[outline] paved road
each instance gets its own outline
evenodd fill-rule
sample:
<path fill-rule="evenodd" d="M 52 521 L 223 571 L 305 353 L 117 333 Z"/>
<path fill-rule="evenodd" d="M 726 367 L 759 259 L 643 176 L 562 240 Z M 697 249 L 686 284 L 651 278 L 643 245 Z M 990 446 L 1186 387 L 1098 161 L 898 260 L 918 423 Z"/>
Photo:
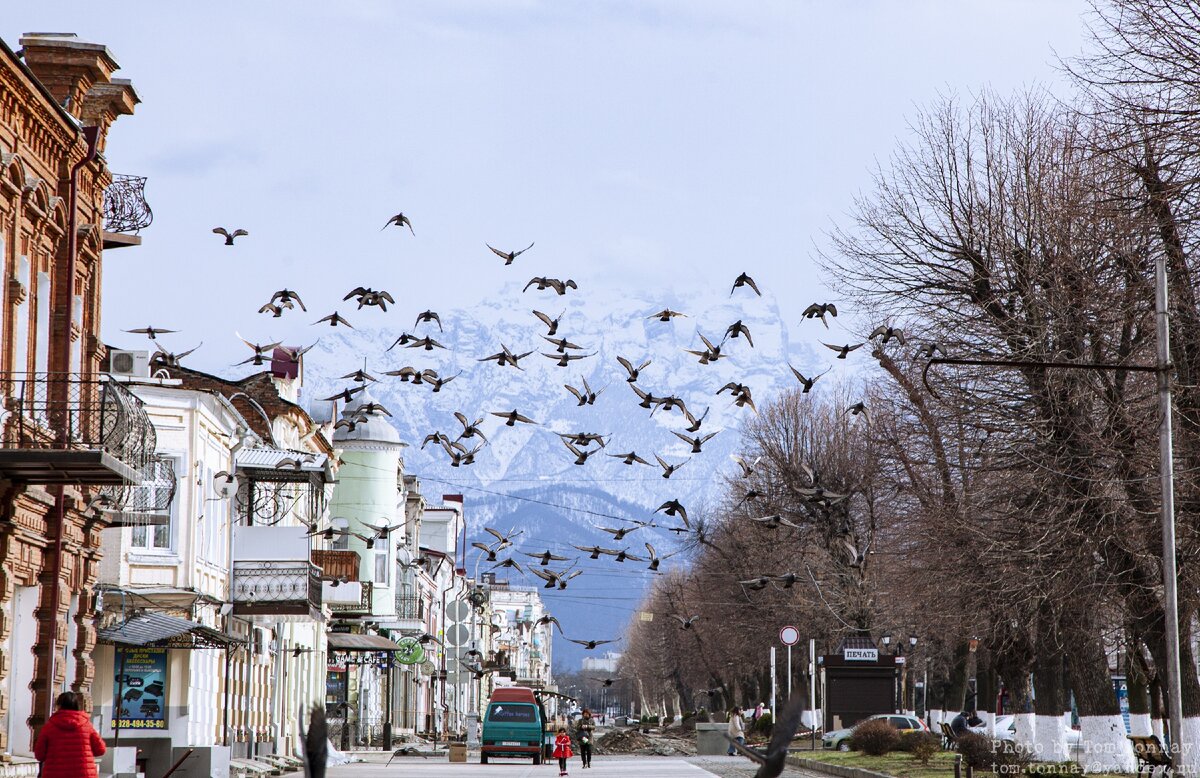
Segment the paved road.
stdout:
<path fill-rule="evenodd" d="M 328 769 L 327 778 L 394 778 L 401 776 L 452 776 L 459 778 L 557 778 L 557 762 L 536 767 L 525 761 L 498 760 L 486 765 L 479 764 L 477 758 L 467 763 L 449 763 L 442 759 L 398 758 L 385 768 L 386 757 L 372 755 L 369 762 L 357 763 Z M 570 760 L 568 769 L 573 778 L 714 778 L 740 778 L 753 776 L 756 767 L 742 757 L 700 757 L 682 758 L 660 757 L 605 757 L 595 758 L 592 769 L 582 770 L 577 759 Z M 814 774 L 788 770 L 784 775 L 790 777 L 813 778 Z"/>

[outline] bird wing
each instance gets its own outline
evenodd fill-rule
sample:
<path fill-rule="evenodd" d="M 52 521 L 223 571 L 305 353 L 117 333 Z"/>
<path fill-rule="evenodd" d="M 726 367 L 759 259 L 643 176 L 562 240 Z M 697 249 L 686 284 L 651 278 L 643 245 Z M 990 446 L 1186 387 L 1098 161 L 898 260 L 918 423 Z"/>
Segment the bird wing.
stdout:
<path fill-rule="evenodd" d="M 389 302 L 394 304 L 395 302 L 394 298 L 388 292 L 384 290 L 380 290 L 378 293 L 378 297 Z"/>
<path fill-rule="evenodd" d="M 838 315 L 836 306 L 831 303 L 825 305 L 825 310 L 831 315 L 835 317 Z"/>
<path fill-rule="evenodd" d="M 232 233 L 232 237 L 247 236 L 250 234 L 247 230 L 238 228 Z"/>
<path fill-rule="evenodd" d="M 533 314 L 549 327 L 553 327 L 554 321 L 546 314 L 542 312 L 537 310 L 532 310 Z"/>
<path fill-rule="evenodd" d="M 212 232 L 223 236 L 229 239 L 230 235 L 229 232 L 225 228 L 221 227 L 216 227 L 218 228 L 213 228 Z"/>
<path fill-rule="evenodd" d="M 619 363 L 632 375 L 634 371 L 632 364 L 625 358 L 621 356 L 617 356 L 616 358 Z"/>
<path fill-rule="evenodd" d="M 507 539 L 503 534 L 493 528 L 489 527 L 484 527 L 484 530 L 495 537 L 500 541 L 503 542 Z"/>
<path fill-rule="evenodd" d="M 485 243 L 490 250 L 495 254 L 506 261 L 512 258 L 512 255 L 501 251 Z"/>
<path fill-rule="evenodd" d="M 515 412 L 515 420 L 526 423 L 535 424 L 538 423 L 530 418 Z"/>
<path fill-rule="evenodd" d="M 842 352 L 845 347 L 838 345 L 834 345 L 822 342 L 822 346 L 823 345 L 832 350 L 838 352 Z"/>
<path fill-rule="evenodd" d="M 882 335 L 886 334 L 887 330 L 887 326 L 881 325 L 873 329 L 868 336 L 871 340 Z"/>
<path fill-rule="evenodd" d="M 788 363 L 789 368 L 798 381 L 804 384 L 808 383 L 808 379 L 807 379 L 793 366 Z"/>
<path fill-rule="evenodd" d="M 370 290 L 360 286 L 348 293 L 343 299 L 343 301 L 349 300 L 353 297 L 363 296 L 369 294 L 371 290 Z"/>
<path fill-rule="evenodd" d="M 536 576 L 548 582 L 551 582 L 557 580 L 557 575 L 551 572 L 548 572 L 536 567 L 531 567 L 531 572 Z M 540 556 L 539 554 L 534 556 Z"/>
<path fill-rule="evenodd" d="M 671 431 L 675 436 L 691 445 L 696 445 L 696 440 L 681 433 L 676 431 Z"/>
<path fill-rule="evenodd" d="M 857 349 L 861 347 L 864 343 L 857 343 L 859 344 L 845 346 L 846 351 L 852 351 Z"/>
<path fill-rule="evenodd" d="M 655 454 L 655 458 L 659 464 L 664 470 L 670 470 L 670 465 L 663 460 L 659 455 Z"/>
<path fill-rule="evenodd" d="M 574 387 L 570 385 L 563 385 L 576 399 L 581 401 L 584 399 L 584 395 L 580 391 Z"/>
<path fill-rule="evenodd" d="M 644 544 L 648 552 L 650 558 L 653 559 L 658 558 L 654 547 L 648 542 Z"/>
<path fill-rule="evenodd" d="M 750 288 L 754 290 L 757 295 L 761 296 L 762 294 L 755 281 L 747 275 L 745 277 L 745 282 Z"/>
<path fill-rule="evenodd" d="M 803 694 L 794 694 L 785 706 L 774 726 L 767 750 L 768 757 L 774 757 L 781 754 L 785 754 L 794 736 L 801 724 L 802 715 L 806 706 L 806 701 Z"/>

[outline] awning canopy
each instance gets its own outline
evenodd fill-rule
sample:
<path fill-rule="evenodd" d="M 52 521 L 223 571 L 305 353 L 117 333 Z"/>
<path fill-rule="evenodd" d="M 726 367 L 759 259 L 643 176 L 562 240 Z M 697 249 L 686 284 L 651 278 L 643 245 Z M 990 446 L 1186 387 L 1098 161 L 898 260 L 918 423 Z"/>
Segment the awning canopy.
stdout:
<path fill-rule="evenodd" d="M 235 456 L 235 464 L 238 472 L 253 480 L 280 483 L 306 483 L 319 486 L 325 482 L 328 457 L 324 454 L 267 447 L 257 447 L 240 450 Z"/>
<path fill-rule="evenodd" d="M 219 631 L 190 620 L 152 611 L 143 611 L 132 616 L 117 626 L 97 630 L 98 641 L 118 645 L 162 647 L 183 649 L 226 648 L 242 642 Z"/>
<path fill-rule="evenodd" d="M 378 652 L 378 651 L 395 652 L 404 650 L 398 645 L 389 639 L 376 635 L 335 632 L 331 632 L 326 634 L 330 650 L 345 651 Z"/>

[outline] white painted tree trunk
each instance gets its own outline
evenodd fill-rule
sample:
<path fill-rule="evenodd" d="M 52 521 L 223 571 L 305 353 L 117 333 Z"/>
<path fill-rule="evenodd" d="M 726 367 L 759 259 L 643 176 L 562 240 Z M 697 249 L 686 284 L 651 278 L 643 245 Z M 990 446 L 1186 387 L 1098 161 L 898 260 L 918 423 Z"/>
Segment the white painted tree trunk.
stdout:
<path fill-rule="evenodd" d="M 1182 747 L 1180 751 L 1174 742 L 1170 745 L 1175 758 L 1174 771 L 1175 775 L 1194 776 L 1200 771 L 1200 717 L 1186 717 L 1183 721 L 1183 730 Z"/>
<path fill-rule="evenodd" d="M 987 736 L 994 739 L 996 735 L 996 715 L 992 712 L 983 712 L 982 717 L 984 724 L 984 730 Z"/>
<path fill-rule="evenodd" d="M 929 712 L 929 721 L 931 728 L 936 731 L 941 729 L 939 725 L 943 721 L 942 717 L 943 713 L 942 709 L 931 709 Z"/>
<path fill-rule="evenodd" d="M 1152 720 L 1152 734 L 1159 738 L 1160 743 L 1165 743 L 1164 734 L 1165 729 L 1163 719 L 1157 718 Z"/>
<path fill-rule="evenodd" d="M 1136 736 L 1150 736 L 1154 733 L 1149 712 L 1139 714 L 1130 714 L 1130 734 Z"/>
<path fill-rule="evenodd" d="M 1066 741 L 1066 729 L 1061 715 L 1036 715 L 1033 757 L 1038 761 L 1061 762 L 1070 759 Z"/>
<path fill-rule="evenodd" d="M 1135 772 L 1137 767 L 1132 746 L 1126 736 L 1124 723 L 1120 714 L 1106 716 L 1091 716 L 1081 717 L 1081 739 L 1083 750 L 1081 759 L 1085 772 Z"/>
<path fill-rule="evenodd" d="M 1014 745 L 1023 753 L 1035 756 L 1036 740 L 1036 722 L 1034 713 L 1019 713 L 1014 715 Z"/>

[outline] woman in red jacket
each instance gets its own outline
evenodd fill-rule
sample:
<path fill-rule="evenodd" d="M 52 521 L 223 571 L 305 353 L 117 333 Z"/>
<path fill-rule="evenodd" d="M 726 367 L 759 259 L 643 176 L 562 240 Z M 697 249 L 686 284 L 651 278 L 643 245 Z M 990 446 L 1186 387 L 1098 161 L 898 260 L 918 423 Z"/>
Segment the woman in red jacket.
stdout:
<path fill-rule="evenodd" d="M 56 700 L 56 711 L 41 729 L 34 748 L 35 757 L 41 765 L 41 778 L 99 778 L 95 758 L 103 755 L 107 748 L 85 713 L 80 710 L 82 703 L 80 696 L 73 692 L 63 692 Z"/>

